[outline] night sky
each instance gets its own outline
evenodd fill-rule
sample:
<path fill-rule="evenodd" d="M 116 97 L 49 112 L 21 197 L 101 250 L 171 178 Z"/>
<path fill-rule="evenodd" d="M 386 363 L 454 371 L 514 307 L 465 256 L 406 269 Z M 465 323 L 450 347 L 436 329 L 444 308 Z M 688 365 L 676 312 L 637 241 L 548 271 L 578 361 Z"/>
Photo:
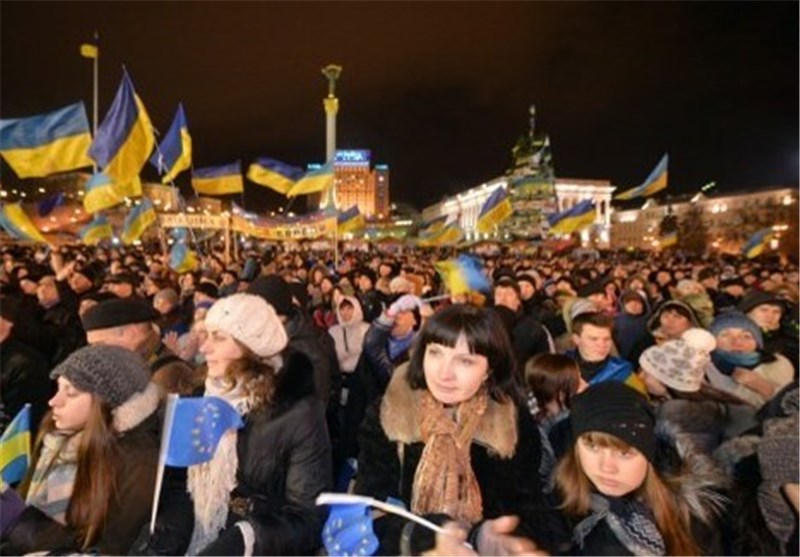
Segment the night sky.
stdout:
<path fill-rule="evenodd" d="M 323 97 L 328 87 L 319 69 L 331 62 L 345 67 L 339 85 L 338 148 L 370 148 L 374 161 L 391 166 L 391 200 L 421 207 L 502 174 L 508 165 L 510 149 L 528 125 L 528 105 L 537 105 L 537 130 L 549 132 L 557 177 L 610 180 L 622 189 L 640 184 L 665 151 L 670 153 L 670 193 L 691 192 L 713 179 L 721 192 L 798 183 L 798 2 L 543 3 L 217 2 L 2 2 L 0 9 L 0 117 L 17 118 L 49 111 L 83 99 L 91 115 L 92 63 L 78 54 L 79 45 L 100 31 L 100 116 L 108 110 L 125 64 L 156 128 L 165 133 L 179 101 L 184 103 L 193 140 L 195 167 L 221 165 L 241 158 L 244 172 L 254 157 L 267 156 L 300 166 L 325 158 Z M 284 198 L 246 181 L 246 204 L 251 209 L 276 208 Z M 17 183 L 8 167 L 2 163 L 3 185 Z M 177 181 L 188 192 L 190 175 L 184 172 Z M 142 178 L 156 180 L 156 173 L 148 164 Z"/>

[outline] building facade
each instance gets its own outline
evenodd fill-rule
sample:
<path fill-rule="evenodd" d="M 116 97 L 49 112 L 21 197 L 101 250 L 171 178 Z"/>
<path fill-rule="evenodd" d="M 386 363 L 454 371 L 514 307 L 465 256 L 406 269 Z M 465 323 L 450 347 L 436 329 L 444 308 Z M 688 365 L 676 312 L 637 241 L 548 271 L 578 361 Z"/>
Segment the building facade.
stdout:
<path fill-rule="evenodd" d="M 376 164 L 371 168 L 371 151 L 360 149 L 358 150 L 337 150 L 334 166 L 334 177 L 336 201 L 336 207 L 343 211 L 348 209 L 354 205 L 358 206 L 359 210 L 365 217 L 381 219 L 389 215 L 391 205 L 389 191 L 390 174 L 388 164 Z M 309 196 L 308 205 L 309 209 L 314 210 L 324 207 L 327 201 L 326 196 L 317 194 Z M 320 165 L 310 165 L 309 169 L 318 168 Z"/>
<path fill-rule="evenodd" d="M 594 225 L 582 231 L 581 238 L 584 245 L 593 242 L 598 247 L 608 247 L 610 242 L 612 208 L 611 203 L 613 193 L 616 188 L 607 180 L 596 180 L 561 178 L 555 178 L 555 184 L 557 211 L 564 211 L 585 199 L 591 199 L 595 202 L 596 218 Z M 477 221 L 483 204 L 497 187 L 509 188 L 509 178 L 499 177 L 425 208 L 422 213 L 423 220 L 427 222 L 446 214 L 449 222 L 457 219 L 468 240 L 487 239 L 490 235 L 481 235 L 476 230 Z"/>

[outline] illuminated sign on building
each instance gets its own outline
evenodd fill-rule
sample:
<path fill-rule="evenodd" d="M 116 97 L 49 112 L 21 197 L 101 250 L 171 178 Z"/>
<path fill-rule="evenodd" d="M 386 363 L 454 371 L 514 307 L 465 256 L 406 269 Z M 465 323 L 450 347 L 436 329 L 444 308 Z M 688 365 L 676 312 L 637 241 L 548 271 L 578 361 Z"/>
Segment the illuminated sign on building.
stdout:
<path fill-rule="evenodd" d="M 346 165 L 363 165 L 368 166 L 370 162 L 370 157 L 371 153 L 370 150 L 336 150 L 335 163 Z"/>

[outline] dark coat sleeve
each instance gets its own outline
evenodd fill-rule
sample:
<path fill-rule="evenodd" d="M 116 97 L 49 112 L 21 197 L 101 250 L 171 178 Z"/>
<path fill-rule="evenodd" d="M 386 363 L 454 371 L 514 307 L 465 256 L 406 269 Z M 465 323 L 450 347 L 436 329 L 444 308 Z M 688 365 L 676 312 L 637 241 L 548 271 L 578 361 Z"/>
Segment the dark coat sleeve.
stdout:
<path fill-rule="evenodd" d="M 371 324 L 365 336 L 362 354 L 368 364 L 367 369 L 371 376 L 369 379 L 376 384 L 378 393 L 384 392 L 392 375 L 394 368 L 387 349 L 387 345 L 393 324 L 391 320 L 382 315 Z"/>

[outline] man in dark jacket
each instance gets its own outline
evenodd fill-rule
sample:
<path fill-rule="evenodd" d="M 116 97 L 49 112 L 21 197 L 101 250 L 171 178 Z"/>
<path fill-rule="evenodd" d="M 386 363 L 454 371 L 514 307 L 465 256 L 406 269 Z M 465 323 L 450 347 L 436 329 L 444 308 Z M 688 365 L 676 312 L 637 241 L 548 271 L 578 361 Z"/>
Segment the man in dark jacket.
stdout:
<path fill-rule="evenodd" d="M 39 304 L 44 310 L 43 320 L 44 328 L 44 333 L 50 341 L 51 348 L 50 357 L 50 364 L 54 366 L 61 362 L 71 353 L 86 344 L 85 334 L 81 327 L 78 315 L 78 300 L 66 281 L 58 281 L 55 276 L 47 275 L 40 280 L 36 292 Z"/>
<path fill-rule="evenodd" d="M 496 282 L 494 289 L 494 309 L 502 319 L 512 340 L 518 368 L 522 369 L 529 358 L 541 353 L 552 352 L 553 345 L 549 333 L 537 319 L 523 313 L 519 286 L 513 278 L 504 276 Z"/>

